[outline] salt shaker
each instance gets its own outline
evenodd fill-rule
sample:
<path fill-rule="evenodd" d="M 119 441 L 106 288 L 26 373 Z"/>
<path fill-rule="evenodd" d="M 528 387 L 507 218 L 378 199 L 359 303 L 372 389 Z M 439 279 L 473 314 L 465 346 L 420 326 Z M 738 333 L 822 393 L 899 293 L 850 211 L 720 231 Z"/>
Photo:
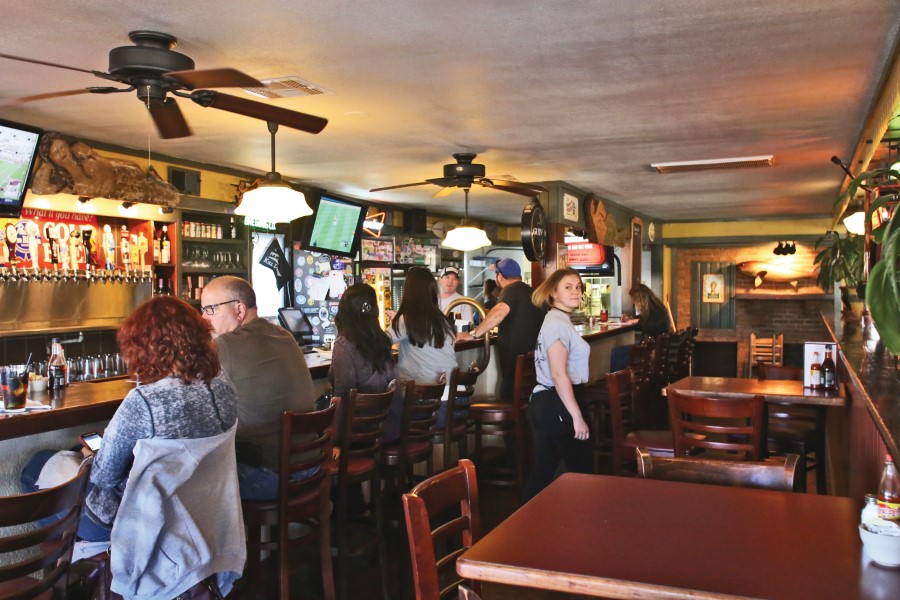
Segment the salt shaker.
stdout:
<path fill-rule="evenodd" d="M 878 510 L 877 499 L 874 494 L 865 494 L 865 504 L 861 512 L 861 523 L 865 524 L 877 518 L 878 518 Z"/>

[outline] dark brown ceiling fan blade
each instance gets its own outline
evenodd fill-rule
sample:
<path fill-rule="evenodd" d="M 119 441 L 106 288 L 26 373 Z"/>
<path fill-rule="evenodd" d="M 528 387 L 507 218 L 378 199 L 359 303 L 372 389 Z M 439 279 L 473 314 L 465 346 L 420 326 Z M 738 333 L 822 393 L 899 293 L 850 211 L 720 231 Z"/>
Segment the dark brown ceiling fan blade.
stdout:
<path fill-rule="evenodd" d="M 369 190 L 371 192 L 375 192 L 396 189 L 418 186 L 427 185 L 431 182 L 425 181 L 422 182 L 412 183 L 376 188 Z"/>
<path fill-rule="evenodd" d="M 546 188 L 538 185 L 504 180 L 484 178 L 477 182 L 484 187 L 496 189 L 502 191 L 509 192 L 525 196 L 531 197 L 543 192 L 547 192 Z"/>
<path fill-rule="evenodd" d="M 211 107 L 277 124 L 315 134 L 319 133 L 327 125 L 328 120 L 323 118 L 229 95 L 210 90 L 197 90 L 188 95 L 194 102 L 205 107 Z"/>
<path fill-rule="evenodd" d="M 24 103 L 54 98 L 90 93 L 90 89 L 80 89 L 76 90 L 72 90 L 53 92 L 17 98 L 8 98 L 0 99 L 0 106 L 19 104 Z"/>
<path fill-rule="evenodd" d="M 109 77 L 107 73 L 65 65 L 18 56 L 0 53 L 0 58 L 4 58 L 17 61 L 64 69 L 91 74 L 106 78 Z"/>
<path fill-rule="evenodd" d="M 192 136 L 192 133 L 180 109 L 174 99 L 168 97 L 164 103 L 150 106 L 150 113 L 157 127 L 161 137 L 165 139 L 169 139 Z"/>
<path fill-rule="evenodd" d="M 173 79 L 183 84 L 188 89 L 227 87 L 266 87 L 262 82 L 240 71 L 230 68 L 215 69 L 174 71 L 166 73 L 164 77 L 168 79 Z"/>

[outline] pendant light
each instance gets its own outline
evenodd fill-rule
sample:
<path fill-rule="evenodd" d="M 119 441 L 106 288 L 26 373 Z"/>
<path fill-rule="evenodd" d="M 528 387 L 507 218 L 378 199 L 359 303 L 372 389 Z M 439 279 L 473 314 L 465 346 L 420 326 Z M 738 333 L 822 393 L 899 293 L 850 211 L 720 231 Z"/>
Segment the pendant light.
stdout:
<path fill-rule="evenodd" d="M 235 214 L 274 223 L 287 223 L 304 216 L 311 215 L 313 211 L 306 202 L 304 194 L 290 187 L 276 170 L 275 153 L 275 135 L 278 129 L 278 123 L 268 122 L 268 128 L 271 134 L 271 171 L 267 173 L 264 179 L 258 179 L 255 183 L 256 187 L 247 191 L 242 194 L 240 203 L 235 210 Z"/>
<path fill-rule="evenodd" d="M 484 230 L 475 226 L 468 218 L 468 197 L 470 188 L 464 188 L 465 198 L 465 215 L 459 226 L 449 231 L 440 246 L 462 251 L 469 251 L 488 246 L 492 243 L 487 236 Z"/>

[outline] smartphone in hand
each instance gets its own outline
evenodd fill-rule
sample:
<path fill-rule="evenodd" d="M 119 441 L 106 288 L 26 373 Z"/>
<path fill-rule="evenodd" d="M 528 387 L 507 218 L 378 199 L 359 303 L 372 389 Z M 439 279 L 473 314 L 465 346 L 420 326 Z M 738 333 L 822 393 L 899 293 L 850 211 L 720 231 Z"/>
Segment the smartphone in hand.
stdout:
<path fill-rule="evenodd" d="M 100 449 L 102 438 L 100 434 L 96 432 L 89 432 L 81 435 L 80 438 L 83 445 L 95 454 Z"/>

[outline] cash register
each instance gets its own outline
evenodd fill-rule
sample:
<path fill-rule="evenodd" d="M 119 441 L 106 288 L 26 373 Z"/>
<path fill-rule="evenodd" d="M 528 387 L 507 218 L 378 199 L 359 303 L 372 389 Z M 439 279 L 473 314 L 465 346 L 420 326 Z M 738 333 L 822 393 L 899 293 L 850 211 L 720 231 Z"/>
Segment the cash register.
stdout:
<path fill-rule="evenodd" d="M 278 308 L 278 319 L 282 326 L 289 331 L 300 346 L 305 354 L 307 354 L 315 352 L 315 345 L 313 341 L 313 327 L 305 313 L 299 308 L 288 307 Z"/>

